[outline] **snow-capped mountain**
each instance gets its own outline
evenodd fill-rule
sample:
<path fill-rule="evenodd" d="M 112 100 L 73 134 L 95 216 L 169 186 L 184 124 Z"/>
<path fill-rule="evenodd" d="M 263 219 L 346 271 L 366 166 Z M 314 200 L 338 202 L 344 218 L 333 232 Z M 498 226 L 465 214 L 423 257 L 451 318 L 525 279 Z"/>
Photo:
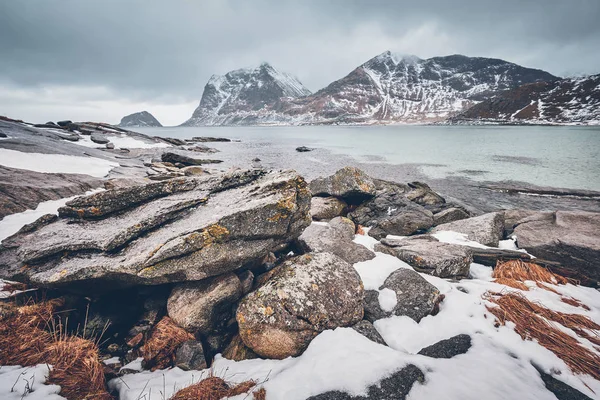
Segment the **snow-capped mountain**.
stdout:
<path fill-rule="evenodd" d="M 156 119 L 153 115 L 146 111 L 142 111 L 140 112 L 134 113 L 126 116 L 122 118 L 118 126 L 123 127 L 162 127 L 161 123 Z"/>
<path fill-rule="evenodd" d="M 182 125 L 213 125 L 254 124 L 263 122 L 265 112 L 270 113 L 271 108 L 276 108 L 279 102 L 312 94 L 296 77 L 279 71 L 267 63 L 263 63 L 259 67 L 252 69 L 240 69 L 229 72 L 223 76 L 213 75 L 206 85 L 199 105 L 190 119 Z"/>
<path fill-rule="evenodd" d="M 262 66 L 252 71 L 245 70 L 233 71 L 222 77 L 213 77 L 206 86 L 200 105 L 192 118 L 185 124 L 198 125 L 251 124 L 333 124 L 416 123 L 438 121 L 453 116 L 486 99 L 499 91 L 514 88 L 526 83 L 557 80 L 555 76 L 543 71 L 524 67 L 498 59 L 468 57 L 460 55 L 422 59 L 415 56 L 400 56 L 388 51 L 377 56 L 358 67 L 345 77 L 309 96 L 307 90 L 289 91 L 278 97 L 279 91 L 264 90 L 260 85 L 265 80 L 257 78 L 270 74 L 261 73 Z M 275 79 L 277 83 L 286 82 L 285 87 L 304 88 L 296 79 Z"/>
<path fill-rule="evenodd" d="M 600 125 L 600 74 L 585 77 L 560 79 L 556 81 L 527 84 L 515 89 L 502 92 L 492 98 L 480 103 L 452 119 L 452 122 L 488 122 L 511 123 L 526 123 L 577 124 Z"/>

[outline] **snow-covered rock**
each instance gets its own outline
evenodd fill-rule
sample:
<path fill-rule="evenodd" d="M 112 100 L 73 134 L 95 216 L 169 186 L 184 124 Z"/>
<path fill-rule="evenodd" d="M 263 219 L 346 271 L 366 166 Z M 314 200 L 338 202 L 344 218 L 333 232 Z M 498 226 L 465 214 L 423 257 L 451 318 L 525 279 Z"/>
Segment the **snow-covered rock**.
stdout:
<path fill-rule="evenodd" d="M 504 123 L 565 124 L 600 125 L 600 74 L 584 77 L 559 79 L 546 82 L 541 82 L 526 84 L 515 89 L 503 92 L 471 108 L 451 120 L 455 123 L 470 123 L 474 121 L 493 123 Z"/>
<path fill-rule="evenodd" d="M 162 127 L 162 124 L 150 113 L 146 111 L 143 111 L 135 113 L 126 116 L 122 118 L 119 124 L 120 127 Z"/>

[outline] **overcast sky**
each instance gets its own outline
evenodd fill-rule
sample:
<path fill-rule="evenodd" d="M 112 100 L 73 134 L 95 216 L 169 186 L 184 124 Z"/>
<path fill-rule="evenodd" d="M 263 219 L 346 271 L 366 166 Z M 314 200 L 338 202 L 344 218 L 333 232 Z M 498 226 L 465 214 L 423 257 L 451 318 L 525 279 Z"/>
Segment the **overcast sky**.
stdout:
<path fill-rule="evenodd" d="M 286 0 L 0 0 L 0 114 L 35 122 L 64 119 L 118 122 L 123 115 L 147 109 L 165 125 L 180 124 L 189 117 L 199 101 L 205 84 L 212 74 L 223 74 L 232 69 L 251 66 L 267 61 L 279 69 L 294 74 L 313 92 L 344 76 L 365 61 L 386 50 L 426 57 L 459 54 L 500 58 L 526 66 L 543 69 L 560 76 L 600 73 L 600 0 L 432 0 L 428 1 Z"/>

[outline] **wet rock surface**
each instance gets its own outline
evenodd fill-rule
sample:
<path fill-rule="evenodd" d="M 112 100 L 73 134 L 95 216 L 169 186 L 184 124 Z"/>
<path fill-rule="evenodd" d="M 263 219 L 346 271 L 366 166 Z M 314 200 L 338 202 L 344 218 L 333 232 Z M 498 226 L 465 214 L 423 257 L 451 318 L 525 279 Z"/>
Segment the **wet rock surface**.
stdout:
<path fill-rule="evenodd" d="M 563 211 L 555 212 L 540 212 L 519 221 L 514 229 L 514 233 L 517 237 L 518 246 L 525 249 L 531 254 L 537 257 L 558 262 L 567 268 L 572 269 L 600 282 L 600 235 L 600 213 L 577 211 L 569 212 Z"/>
<path fill-rule="evenodd" d="M 225 273 L 264 258 L 269 252 L 294 240 L 310 222 L 309 210 L 310 194 L 304 180 L 293 172 L 281 172 L 268 174 L 240 171 L 223 177 L 183 178 L 177 183 L 168 183 L 191 189 L 140 203 L 132 208 L 122 209 L 123 191 L 105 192 L 99 196 L 79 199 L 69 207 L 75 212 L 63 212 L 61 218 L 36 230 L 18 235 L 4 241 L 0 254 L 0 272 L 3 277 L 11 277 L 32 282 L 43 287 L 67 287 L 80 290 L 97 290 L 141 284 L 153 284 L 198 280 Z M 30 267 L 25 270 L 20 267 L 26 264 Z M 101 218 L 92 218 L 98 213 Z M 107 288 L 101 285 L 110 282 Z"/>
<path fill-rule="evenodd" d="M 359 276 L 352 266 L 337 256 L 327 253 L 313 253 L 293 258 L 282 264 L 275 275 L 265 284 L 245 297 L 238 306 L 237 319 L 240 335 L 244 343 L 255 352 L 263 357 L 280 359 L 301 354 L 316 335 L 326 329 L 331 329 L 341 326 L 351 326 L 363 319 L 363 287 Z"/>
<path fill-rule="evenodd" d="M 497 247 L 499 242 L 503 238 L 504 230 L 504 214 L 501 212 L 493 212 L 470 218 L 443 224 L 437 226 L 431 231 L 434 233 L 442 231 L 452 231 L 465 234 L 469 240 L 475 241 L 484 245 L 493 247 Z"/>
<path fill-rule="evenodd" d="M 300 248 L 307 252 L 326 252 L 334 254 L 351 264 L 375 258 L 375 254 L 364 246 L 353 242 L 355 231 L 355 224 L 350 220 L 343 217 L 336 217 L 326 224 L 318 224 L 314 223 L 307 227 L 297 241 Z"/>
<path fill-rule="evenodd" d="M 380 289 L 389 289 L 396 293 L 396 304 L 391 311 L 382 310 L 379 300 L 379 292 L 372 290 L 366 291 L 365 296 L 365 319 L 371 322 L 394 315 L 401 316 L 407 316 L 418 322 L 426 316 L 436 312 L 439 303 L 443 298 L 438 289 L 427 281 L 412 269 L 401 268 L 393 272 L 384 282 Z"/>
<path fill-rule="evenodd" d="M 442 340 L 430 346 L 423 348 L 417 354 L 433 358 L 444 358 L 448 359 L 458 355 L 466 353 L 471 348 L 471 337 L 466 334 L 460 334 L 448 339 Z"/>
<path fill-rule="evenodd" d="M 469 276 L 470 265 L 473 260 L 472 252 L 468 247 L 440 242 L 432 236 L 426 235 L 420 235 L 403 239 L 382 239 L 380 244 L 375 244 L 375 251 L 381 252 L 392 255 L 412 266 L 417 271 L 444 278 L 460 278 Z"/>

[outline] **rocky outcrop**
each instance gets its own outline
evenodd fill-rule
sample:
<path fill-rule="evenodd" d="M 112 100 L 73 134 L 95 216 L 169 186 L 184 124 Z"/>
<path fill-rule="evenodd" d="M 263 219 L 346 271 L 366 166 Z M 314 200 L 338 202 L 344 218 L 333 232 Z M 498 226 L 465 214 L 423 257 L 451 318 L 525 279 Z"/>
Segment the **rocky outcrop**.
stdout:
<path fill-rule="evenodd" d="M 369 260 L 375 257 L 374 253 L 362 245 L 353 242 L 355 231 L 354 223 L 349 219 L 342 217 L 335 217 L 327 225 L 314 223 L 307 227 L 298 239 L 299 247 L 306 252 L 326 252 L 334 254 L 351 264 Z"/>
<path fill-rule="evenodd" d="M 442 340 L 430 346 L 423 348 L 417 354 L 433 358 L 444 358 L 448 359 L 458 355 L 466 353 L 471 348 L 471 337 L 466 334 L 459 334 L 448 339 Z"/>
<path fill-rule="evenodd" d="M 123 127 L 162 127 L 159 121 L 150 113 L 146 111 L 141 111 L 126 116 L 122 118 L 118 126 Z"/>
<path fill-rule="evenodd" d="M 445 199 L 430 188 L 426 183 L 418 182 L 413 182 L 408 184 L 408 185 L 412 190 L 406 194 L 407 199 L 417 204 L 426 206 L 427 205 L 432 206 L 441 205 L 446 203 Z"/>
<path fill-rule="evenodd" d="M 204 351 L 201 343 L 194 340 L 190 340 L 185 342 L 177 349 L 175 359 L 175 366 L 185 371 L 192 370 L 202 370 L 207 368 L 207 362 L 205 358 Z"/>
<path fill-rule="evenodd" d="M 440 225 L 460 220 L 465 219 L 471 217 L 466 211 L 461 208 L 454 207 L 450 207 L 443 210 L 433 215 L 434 221 L 434 225 Z"/>
<path fill-rule="evenodd" d="M 321 221 L 325 220 L 329 220 L 342 215 L 347 208 L 347 204 L 342 200 L 335 197 L 313 197 L 311 200 L 311 213 L 313 220 Z"/>
<path fill-rule="evenodd" d="M 394 315 L 401 316 L 407 316 L 418 322 L 427 315 L 437 312 L 437 308 L 439 303 L 443 298 L 438 289 L 427 281 L 416 272 L 410 269 L 401 268 L 395 271 L 385 280 L 383 285 L 379 289 L 380 291 L 386 289 L 395 292 L 396 305 L 389 310 L 382 309 L 379 300 L 379 292 L 372 290 L 366 291 L 365 296 L 365 318 L 371 322 Z"/>
<path fill-rule="evenodd" d="M 422 383 L 426 380 L 423 373 L 416 365 L 409 364 L 409 365 L 385 378 L 376 384 L 368 387 L 366 396 L 354 396 L 341 391 L 331 391 L 310 397 L 306 400 L 399 400 L 404 400 L 409 393 L 416 381 Z"/>
<path fill-rule="evenodd" d="M 419 205 L 412 202 L 406 198 L 403 194 L 396 191 L 387 191 L 379 194 L 374 198 L 364 203 L 348 215 L 356 223 L 365 226 L 371 227 L 368 234 L 376 239 L 380 239 L 388 235 L 394 235 L 405 236 L 424 231 L 430 228 L 433 224 L 433 216 L 432 212 Z"/>
<path fill-rule="evenodd" d="M 352 266 L 335 255 L 327 253 L 312 253 L 296 257 L 282 264 L 275 275 L 265 284 L 245 297 L 238 306 L 237 319 L 240 335 L 245 344 L 255 352 L 263 357 L 280 359 L 301 354 L 316 335 L 324 330 L 344 326 L 352 326 L 363 318 L 363 287 L 359 276 Z"/>
<path fill-rule="evenodd" d="M 310 182 L 310 188 L 313 196 L 332 196 L 343 199 L 350 204 L 356 204 L 374 196 L 376 192 L 375 184 L 372 178 L 359 169 L 354 167 L 344 167 L 336 172 L 335 174 L 324 178 L 318 178 Z"/>
<path fill-rule="evenodd" d="M 479 216 L 443 224 L 436 226 L 431 232 L 436 233 L 442 231 L 453 231 L 467 235 L 468 239 L 487 246 L 498 247 L 499 241 L 503 238 L 504 230 L 504 215 L 502 212 L 486 213 Z"/>
<path fill-rule="evenodd" d="M 49 200 L 56 200 L 82 194 L 88 190 L 102 186 L 101 180 L 87 175 L 73 174 L 53 174 L 22 170 L 0 166 L 0 219 L 8 215 L 24 211 L 28 209 L 35 209 L 39 203 Z"/>
<path fill-rule="evenodd" d="M 197 282 L 188 282 L 176 285 L 169 296 L 167 307 L 168 314 L 175 323 L 192 333 L 205 336 L 214 332 L 222 331 L 233 314 L 234 305 L 242 296 L 242 285 L 238 277 L 233 273 L 228 273 L 216 277 Z"/>
<path fill-rule="evenodd" d="M 531 124 L 587 124 L 596 125 L 600 123 L 600 74 L 582 77 L 546 80 L 544 82 L 528 83 L 513 89 L 504 91 L 491 98 L 476 105 L 451 119 L 452 123 L 490 122 L 494 123 Z"/>
<path fill-rule="evenodd" d="M 161 159 L 163 162 L 167 162 L 175 164 L 182 164 L 185 166 L 193 166 L 207 164 L 212 164 L 224 162 L 222 160 L 210 159 L 201 159 L 189 156 L 184 154 L 172 152 L 166 152 L 161 155 Z"/>
<path fill-rule="evenodd" d="M 521 220 L 514 229 L 517 240 L 518 246 L 533 255 L 540 258 L 561 263 L 565 267 L 579 272 L 599 282 L 600 278 L 600 213 L 577 211 L 557 211 L 555 212 L 541 212 Z"/>
<path fill-rule="evenodd" d="M 18 234 L 4 241 L 0 250 L 0 273 L 2 277 L 31 282 L 35 285 L 45 287 L 60 287 L 81 291 L 114 289 L 121 286 L 145 285 L 203 279 L 225 273 L 260 261 L 271 251 L 276 250 L 297 238 L 310 221 L 310 194 L 306 182 L 294 172 L 267 173 L 260 171 L 238 171 L 222 177 L 179 178 L 153 186 L 124 188 L 74 200 L 60 211 L 61 217 L 32 231 Z"/>
<path fill-rule="evenodd" d="M 410 265 L 417 271 L 444 278 L 463 278 L 469 276 L 470 265 L 473 261 L 472 251 L 467 246 L 456 245 L 440 242 L 436 239 L 428 235 L 422 235 L 401 239 L 382 239 L 380 244 L 375 244 L 375 251 L 386 253 L 394 256 Z"/>

